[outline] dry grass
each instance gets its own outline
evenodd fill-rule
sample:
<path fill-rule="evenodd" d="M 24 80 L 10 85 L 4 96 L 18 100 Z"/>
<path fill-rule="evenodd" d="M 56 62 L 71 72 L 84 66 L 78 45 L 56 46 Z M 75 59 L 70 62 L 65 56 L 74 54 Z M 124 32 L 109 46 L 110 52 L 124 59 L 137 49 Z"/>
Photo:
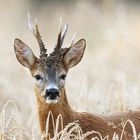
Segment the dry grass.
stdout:
<path fill-rule="evenodd" d="M 42 4 L 26 0 L 22 1 L 14 0 L 10 1 L 6 0 L 4 1 L 0 0 L 0 15 L 1 19 L 0 24 L 0 64 L 1 66 L 0 71 L 1 75 L 0 86 L 0 105 L 2 112 L 0 113 L 10 112 L 3 119 L 4 124 L 0 125 L 2 137 L 6 135 L 12 139 L 16 139 L 15 136 L 26 139 L 40 139 L 39 129 L 36 105 L 33 87 L 33 80 L 18 63 L 15 57 L 13 46 L 13 40 L 17 37 L 25 41 L 32 48 L 36 55 L 38 55 L 38 50 L 36 41 L 28 29 L 27 24 L 27 9 L 31 12 L 32 16 L 38 18 L 39 25 L 43 39 L 47 45 L 49 52 L 53 47 L 55 45 L 58 28 L 58 18 L 61 16 L 64 20 L 64 22 L 69 24 L 69 31 L 64 46 L 68 46 L 73 33 L 77 32 L 76 40 L 82 38 L 86 38 L 87 42 L 87 47 L 85 55 L 81 63 L 71 70 L 67 78 L 66 88 L 67 90 L 67 94 L 70 104 L 75 110 L 82 111 L 86 111 L 100 113 L 105 112 L 105 113 L 118 111 L 139 110 L 140 108 L 140 62 L 140 29 L 139 4 L 133 5 L 129 4 L 125 1 L 107 0 L 103 0 L 99 2 L 93 2 L 81 0 L 74 1 L 71 3 L 44 3 Z M 14 113 L 13 105 L 3 110 L 3 104 L 9 99 L 16 102 L 19 111 Z M 77 123 L 73 125 L 80 131 L 79 125 Z M 117 134 L 114 134 L 114 138 L 117 138 Z"/>
<path fill-rule="evenodd" d="M 63 119 L 60 113 L 57 118 L 56 122 L 55 124 L 54 118 L 52 112 L 49 112 L 48 117 L 46 123 L 46 133 L 42 134 L 39 139 L 42 140 L 44 140 L 44 138 L 48 138 L 51 140 L 84 140 L 89 136 L 93 134 L 98 134 L 99 136 L 99 138 L 95 137 L 92 138 L 92 140 L 109 140 L 110 137 L 107 135 L 106 137 L 102 137 L 102 136 L 100 133 L 93 130 L 90 131 L 83 134 L 82 130 L 78 122 L 79 121 L 70 123 L 68 125 L 64 126 L 63 125 Z M 16 103 L 12 101 L 8 101 L 3 107 L 1 112 L 1 116 L 0 121 L 1 119 L 0 126 L 0 140 L 22 140 L 27 139 L 32 140 L 36 140 L 34 131 L 31 132 L 25 128 L 22 127 L 16 116 L 13 116 L 9 115 L 9 113 L 6 113 L 6 109 L 7 110 L 9 105 L 11 104 L 13 105 L 16 112 L 16 115 L 18 114 L 17 109 Z M 112 139 L 113 140 L 123 140 L 123 135 L 125 131 L 126 125 L 129 123 L 131 125 L 133 134 L 134 140 L 137 140 L 138 136 L 137 136 L 135 127 L 132 121 L 128 120 L 124 123 L 122 130 L 122 132 L 120 138 L 116 132 L 114 132 Z M 48 132 L 49 128 L 49 121 L 51 121 L 52 119 L 54 136 L 53 138 L 50 138 L 50 136 Z M 58 132 L 58 128 L 62 128 L 59 130 Z"/>

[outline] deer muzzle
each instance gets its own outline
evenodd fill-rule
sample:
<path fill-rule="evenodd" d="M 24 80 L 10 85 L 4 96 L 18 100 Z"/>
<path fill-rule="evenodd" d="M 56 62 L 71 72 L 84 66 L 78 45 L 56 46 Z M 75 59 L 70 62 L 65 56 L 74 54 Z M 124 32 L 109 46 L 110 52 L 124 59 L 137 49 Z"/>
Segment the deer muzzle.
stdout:
<path fill-rule="evenodd" d="M 59 99 L 60 94 L 59 93 L 59 89 L 52 88 L 50 89 L 46 89 L 46 92 L 44 97 L 46 102 L 49 103 L 57 103 Z"/>

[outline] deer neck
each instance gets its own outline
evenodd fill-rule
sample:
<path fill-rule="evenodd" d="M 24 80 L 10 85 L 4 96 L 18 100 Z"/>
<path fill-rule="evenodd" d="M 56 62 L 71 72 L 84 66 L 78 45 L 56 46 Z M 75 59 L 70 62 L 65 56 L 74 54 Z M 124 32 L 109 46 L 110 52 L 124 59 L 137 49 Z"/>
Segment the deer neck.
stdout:
<path fill-rule="evenodd" d="M 64 126 L 70 122 L 72 121 L 73 115 L 74 114 L 73 111 L 70 106 L 68 102 L 67 97 L 65 91 L 65 89 L 62 89 L 61 92 L 61 97 L 58 103 L 56 104 L 47 104 L 42 98 L 38 92 L 36 88 L 35 87 L 36 99 L 37 97 L 38 112 L 40 124 L 42 134 L 45 130 L 46 126 L 46 122 L 48 115 L 49 112 L 51 111 L 53 115 L 54 119 L 55 122 L 56 120 L 58 115 L 61 114 L 63 118 L 63 124 Z"/>

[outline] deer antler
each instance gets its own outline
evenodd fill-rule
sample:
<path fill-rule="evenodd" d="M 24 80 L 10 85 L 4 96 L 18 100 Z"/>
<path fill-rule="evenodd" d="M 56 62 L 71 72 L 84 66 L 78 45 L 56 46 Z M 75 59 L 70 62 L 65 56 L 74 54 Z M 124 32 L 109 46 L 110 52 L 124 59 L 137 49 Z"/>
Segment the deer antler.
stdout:
<path fill-rule="evenodd" d="M 55 51 L 59 51 L 61 47 L 63 44 L 65 36 L 67 32 L 68 26 L 68 25 L 67 23 L 64 27 L 63 33 L 62 30 L 62 20 L 60 17 L 60 27 L 58 36 L 57 43 L 55 49 Z"/>
<path fill-rule="evenodd" d="M 35 21 L 35 25 L 33 25 L 30 14 L 28 11 L 28 24 L 29 28 L 36 38 L 40 48 L 40 58 L 44 58 L 45 57 L 46 59 L 47 56 L 46 51 L 47 53 L 47 49 L 46 49 L 44 44 L 41 38 L 41 37 L 38 27 L 37 22 L 37 18 Z"/>

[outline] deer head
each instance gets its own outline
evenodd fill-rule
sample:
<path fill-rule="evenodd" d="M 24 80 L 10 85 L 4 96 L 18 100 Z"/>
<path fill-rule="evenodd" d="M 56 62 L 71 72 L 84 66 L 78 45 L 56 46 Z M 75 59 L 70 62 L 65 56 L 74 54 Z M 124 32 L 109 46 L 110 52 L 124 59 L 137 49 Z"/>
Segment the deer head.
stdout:
<path fill-rule="evenodd" d="M 32 76 L 36 81 L 35 86 L 37 90 L 39 95 L 45 102 L 49 104 L 53 103 L 58 103 L 61 98 L 61 91 L 64 89 L 66 77 L 69 69 L 79 63 L 83 56 L 86 44 L 86 42 L 83 38 L 76 43 L 67 48 L 62 48 L 63 41 L 67 31 L 68 26 L 66 24 L 63 33 L 62 31 L 62 25 L 60 28 L 56 45 L 53 52 L 52 53 L 48 55 L 47 53 L 47 49 L 45 49 L 45 45 L 43 44 L 39 30 L 36 21 L 36 25 L 34 26 L 31 21 L 30 15 L 28 15 L 28 24 L 31 31 L 32 31 L 36 38 L 38 42 L 40 50 L 40 57 L 38 58 L 36 57 L 30 48 L 24 42 L 19 39 L 15 39 L 14 44 L 15 53 L 18 61 L 25 67 L 29 69 Z"/>

